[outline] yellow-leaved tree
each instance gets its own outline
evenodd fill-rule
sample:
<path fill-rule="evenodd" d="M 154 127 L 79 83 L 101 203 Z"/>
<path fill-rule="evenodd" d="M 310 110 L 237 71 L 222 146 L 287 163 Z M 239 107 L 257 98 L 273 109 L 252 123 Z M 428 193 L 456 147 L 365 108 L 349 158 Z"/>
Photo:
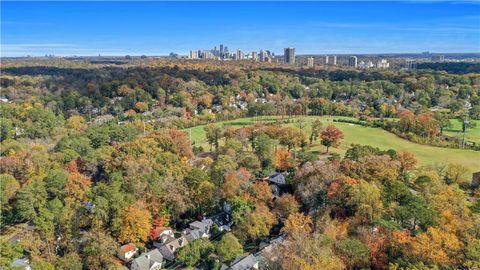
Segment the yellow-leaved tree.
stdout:
<path fill-rule="evenodd" d="M 147 239 L 152 226 L 151 221 L 151 215 L 149 211 L 145 209 L 141 203 L 137 203 L 127 207 L 124 212 L 121 218 L 121 226 L 120 233 L 118 237 L 119 242 L 126 243 L 133 243 L 137 245 L 142 246 Z"/>

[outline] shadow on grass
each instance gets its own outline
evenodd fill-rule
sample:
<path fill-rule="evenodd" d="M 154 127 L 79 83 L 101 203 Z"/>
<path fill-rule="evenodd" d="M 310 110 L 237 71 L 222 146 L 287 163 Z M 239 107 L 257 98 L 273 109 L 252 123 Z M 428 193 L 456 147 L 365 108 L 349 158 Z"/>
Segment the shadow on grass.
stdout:
<path fill-rule="evenodd" d="M 222 126 L 240 126 L 251 125 L 255 123 L 251 121 L 241 121 L 239 122 L 233 122 L 227 123 L 223 123 Z"/>

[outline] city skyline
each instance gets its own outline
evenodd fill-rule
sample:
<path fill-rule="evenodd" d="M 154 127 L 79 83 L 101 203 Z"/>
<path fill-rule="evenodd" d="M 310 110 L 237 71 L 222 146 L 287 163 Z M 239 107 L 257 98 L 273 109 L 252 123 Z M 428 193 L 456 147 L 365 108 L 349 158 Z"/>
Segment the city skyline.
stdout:
<path fill-rule="evenodd" d="M 187 56 L 192 49 L 211 48 L 221 43 L 229 45 L 231 51 L 241 50 L 247 52 L 268 49 L 280 56 L 286 47 L 295 47 L 297 55 L 322 54 L 416 53 L 427 51 L 438 53 L 474 53 L 480 51 L 480 4 L 473 2 L 284 2 L 277 3 L 267 2 L 8 2 L 2 1 L 1 44 L 1 56 L 17 56 L 54 54 L 58 56 L 83 55 L 167 55 L 172 52 Z"/>

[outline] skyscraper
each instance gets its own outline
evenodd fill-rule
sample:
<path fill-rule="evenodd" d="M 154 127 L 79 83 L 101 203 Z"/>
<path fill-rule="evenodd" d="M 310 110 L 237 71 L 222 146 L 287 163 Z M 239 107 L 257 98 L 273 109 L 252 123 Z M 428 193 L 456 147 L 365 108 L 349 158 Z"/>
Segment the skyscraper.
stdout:
<path fill-rule="evenodd" d="M 284 62 L 285 64 L 289 64 L 294 65 L 295 63 L 295 48 L 285 48 L 284 51 Z"/>
<path fill-rule="evenodd" d="M 222 44 L 220 44 L 220 53 L 223 53 L 224 51 L 224 45 Z"/>
<path fill-rule="evenodd" d="M 198 57 L 198 51 L 194 50 L 191 50 L 190 53 L 190 57 L 188 58 L 193 59 L 197 59 Z"/>
<path fill-rule="evenodd" d="M 256 53 L 255 51 L 251 53 L 251 59 L 255 61 L 258 61 L 258 57 L 257 52 Z"/>
<path fill-rule="evenodd" d="M 202 56 L 203 59 L 215 59 L 215 58 L 212 52 L 207 50 L 204 50 Z"/>
<path fill-rule="evenodd" d="M 444 55 L 435 55 L 431 57 L 431 61 L 434 62 L 444 62 L 445 60 L 445 59 Z"/>
<path fill-rule="evenodd" d="M 405 67 L 408 69 L 415 69 L 416 67 L 416 60 L 412 59 L 406 59 L 405 62 Z"/>
<path fill-rule="evenodd" d="M 387 60 L 385 59 L 381 59 L 381 60 L 377 62 L 376 67 L 381 69 L 384 68 L 389 68 L 390 65 L 389 64 Z"/>
<path fill-rule="evenodd" d="M 357 68 L 358 62 L 358 60 L 356 56 L 350 56 L 348 62 L 348 66 L 350 67 Z"/>
<path fill-rule="evenodd" d="M 324 61 L 325 64 L 329 64 L 329 57 L 330 56 L 326 55 Z"/>
<path fill-rule="evenodd" d="M 245 56 L 243 52 L 239 49 L 238 49 L 236 54 L 236 58 L 234 59 L 239 60 L 241 60 L 245 58 Z"/>
<path fill-rule="evenodd" d="M 314 67 L 314 59 L 313 57 L 309 57 L 308 59 L 307 57 L 307 67 Z"/>
<path fill-rule="evenodd" d="M 260 63 L 261 62 L 265 62 L 267 57 L 268 57 L 267 52 L 263 50 L 261 50 L 259 56 Z"/>
<path fill-rule="evenodd" d="M 335 55 L 331 57 L 330 56 L 330 61 L 328 61 L 332 64 L 330 65 L 337 65 L 337 56 Z"/>

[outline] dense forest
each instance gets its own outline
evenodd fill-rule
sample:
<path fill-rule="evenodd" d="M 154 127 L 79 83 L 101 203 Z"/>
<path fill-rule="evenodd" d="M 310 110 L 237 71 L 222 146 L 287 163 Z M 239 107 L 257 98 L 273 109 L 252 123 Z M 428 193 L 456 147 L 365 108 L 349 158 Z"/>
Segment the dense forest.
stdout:
<path fill-rule="evenodd" d="M 41 62 L 8 62 L 2 67 L 0 121 L 1 269 L 16 269 L 12 262 L 27 257 L 33 269 L 122 269 L 125 265 L 134 268 L 147 250 L 160 250 L 165 261 L 161 266 L 168 268 L 228 269 L 246 258 L 253 258 L 261 269 L 480 269 L 480 192 L 461 164 L 443 164 L 419 165 L 415 156 L 407 151 L 383 150 L 367 145 L 351 145 L 343 156 L 329 152 L 329 148 L 342 143 L 342 131 L 317 119 L 309 129 L 286 124 L 291 115 L 323 115 L 352 116 L 419 143 L 442 145 L 447 140 L 442 133 L 452 119 L 480 119 L 480 75 L 473 73 L 458 75 L 432 70 L 398 70 L 372 71 L 293 69 L 279 68 L 272 64 L 224 63 L 166 60 L 151 60 L 122 64 L 59 60 Z M 221 120 L 260 115 L 284 115 L 274 123 L 237 126 L 221 126 L 213 123 Z M 208 148 L 193 142 L 185 128 L 203 124 Z M 140 249 L 131 260 L 124 260 L 117 254 L 128 244 Z M 194 237 L 192 225 L 213 220 L 204 236 Z M 179 249 L 173 249 L 174 260 L 164 255 L 165 241 L 178 243 Z M 326 152 L 321 155 L 308 149 L 313 144 L 322 144 Z M 218 216 L 228 216 L 229 226 L 217 222 Z"/>

